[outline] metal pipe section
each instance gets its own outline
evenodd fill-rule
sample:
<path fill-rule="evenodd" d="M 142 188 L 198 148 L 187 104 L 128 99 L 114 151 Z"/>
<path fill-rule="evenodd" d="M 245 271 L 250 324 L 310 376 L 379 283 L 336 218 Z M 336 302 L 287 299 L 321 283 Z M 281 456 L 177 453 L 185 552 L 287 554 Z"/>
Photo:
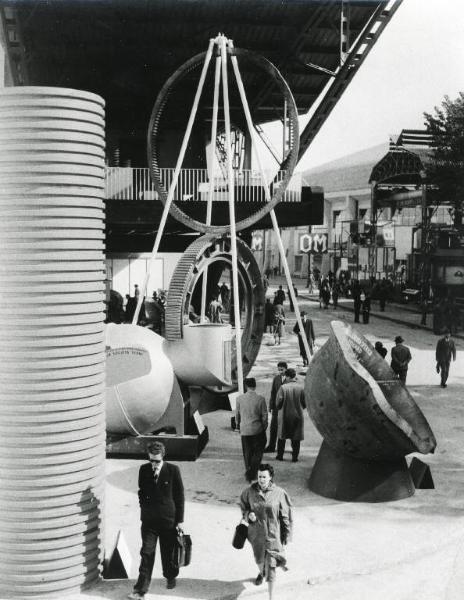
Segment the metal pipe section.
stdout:
<path fill-rule="evenodd" d="M 243 366 L 241 340 L 241 329 L 240 312 L 239 289 L 237 257 L 237 248 L 234 197 L 234 178 L 231 151 L 231 131 L 227 68 L 227 55 L 226 38 L 223 36 L 219 36 L 221 45 L 222 72 L 224 111 L 228 180 L 229 212 L 231 243 L 233 287 L 234 310 L 235 332 L 237 363 L 237 379 L 238 389 L 241 394 L 244 390 L 243 375 Z"/>
<path fill-rule="evenodd" d="M 281 238 L 277 220 L 274 209 L 270 211 L 271 219 L 276 238 L 287 282 L 289 292 L 294 306 L 296 319 L 301 333 L 301 337 L 306 354 L 308 358 L 314 354 L 305 335 L 298 303 L 294 290 L 290 272 L 285 252 Z M 271 199 L 270 189 L 268 183 L 265 179 L 265 173 L 260 158 L 255 138 L 255 131 L 253 126 L 252 119 L 236 56 L 232 56 L 231 60 L 239 91 L 249 132 L 259 168 L 263 181 L 266 199 L 269 203 Z M 233 45 L 229 39 L 229 46 L 232 51 Z"/>
<path fill-rule="evenodd" d="M 206 223 L 207 225 L 211 225 L 212 208 L 214 189 L 214 167 L 215 151 L 217 132 L 218 107 L 220 78 L 221 72 L 221 57 L 219 51 L 216 57 L 214 90 L 213 103 L 213 113 L 211 133 L 211 146 L 210 153 L 209 176 Z M 206 267 L 203 273 L 202 293 L 201 302 L 201 312 L 200 314 L 201 322 L 205 322 L 206 302 L 207 289 L 208 269 Z"/>
<path fill-rule="evenodd" d="M 102 556 L 102 521 L 105 445 L 104 395 L 105 387 L 104 307 L 104 192 L 105 174 L 104 101 L 95 94 L 69 89 L 33 87 L 4 88 L 0 93 L 0 293 L 2 308 L 0 315 L 0 545 L 0 596 L 11 598 L 47 598 L 77 591 L 99 579 Z"/>

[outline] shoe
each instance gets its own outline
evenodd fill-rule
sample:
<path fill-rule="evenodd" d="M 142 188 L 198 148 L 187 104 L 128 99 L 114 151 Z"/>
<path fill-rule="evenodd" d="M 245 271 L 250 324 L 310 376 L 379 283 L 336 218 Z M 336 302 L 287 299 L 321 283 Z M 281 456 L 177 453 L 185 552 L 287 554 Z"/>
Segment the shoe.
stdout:
<path fill-rule="evenodd" d="M 134 591 L 128 594 L 127 597 L 128 599 L 133 600 L 144 600 L 145 595 L 138 592 L 134 590 Z"/>
<path fill-rule="evenodd" d="M 270 453 L 275 452 L 275 448 L 270 447 L 266 447 L 263 451 L 263 453 Z"/>
<path fill-rule="evenodd" d="M 293 457 L 292 460 L 293 464 L 294 463 L 298 462 L 298 458 L 297 457 Z"/>
<path fill-rule="evenodd" d="M 176 580 L 175 578 L 173 579 L 168 579 L 166 584 L 166 588 L 169 589 L 174 589 L 176 586 Z"/>
<path fill-rule="evenodd" d="M 263 576 L 260 572 L 256 578 L 254 583 L 257 585 L 257 586 L 262 584 L 263 582 Z"/>
<path fill-rule="evenodd" d="M 275 458 L 275 460 L 282 461 L 285 459 L 281 456 L 277 455 Z"/>

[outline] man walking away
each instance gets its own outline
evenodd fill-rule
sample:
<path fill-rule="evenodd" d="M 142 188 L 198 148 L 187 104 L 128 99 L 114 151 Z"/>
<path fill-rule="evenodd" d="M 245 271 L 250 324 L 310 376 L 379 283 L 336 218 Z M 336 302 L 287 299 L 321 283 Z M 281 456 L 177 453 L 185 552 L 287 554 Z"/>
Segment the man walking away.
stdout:
<path fill-rule="evenodd" d="M 281 361 L 277 363 L 278 374 L 273 379 L 271 388 L 271 392 L 269 404 L 269 410 L 271 413 L 271 419 L 269 435 L 269 441 L 268 445 L 263 452 L 275 452 L 276 447 L 278 424 L 278 411 L 276 405 L 276 400 L 277 394 L 285 379 L 285 372 L 288 367 L 287 362 Z"/>
<path fill-rule="evenodd" d="M 279 390 L 276 399 L 276 406 L 279 412 L 278 417 L 278 431 L 277 454 L 276 459 L 282 461 L 284 456 L 286 440 L 290 438 L 292 449 L 292 461 L 297 463 L 300 450 L 300 444 L 304 437 L 304 416 L 303 411 L 306 407 L 303 384 L 296 379 L 296 374 L 295 370 L 291 368 L 286 370 L 286 380 Z"/>
<path fill-rule="evenodd" d="M 244 461 L 246 469 L 245 476 L 248 482 L 256 480 L 257 476 L 258 467 L 261 462 L 266 442 L 266 431 L 268 424 L 268 414 L 266 402 L 264 398 L 256 393 L 256 380 L 253 378 L 248 378 L 244 381 L 246 392 L 237 397 L 236 406 L 236 425 L 240 430 Z"/>
<path fill-rule="evenodd" d="M 454 362 L 456 359 L 456 351 L 455 344 L 451 337 L 450 331 L 446 329 L 444 337 L 437 342 L 436 349 L 437 372 L 441 374 L 441 381 L 440 385 L 444 388 L 447 387 L 447 383 L 451 359 L 452 357 Z"/>
<path fill-rule="evenodd" d="M 312 320 L 307 317 L 307 313 L 305 311 L 301 311 L 301 318 L 304 331 L 304 334 L 306 337 L 310 351 L 312 352 L 314 347 L 315 339 L 314 329 L 313 325 Z M 293 332 L 298 335 L 299 349 L 303 362 L 303 366 L 307 366 L 309 364 L 308 359 L 304 345 L 304 342 L 300 330 L 298 321 L 293 328 Z"/>
<path fill-rule="evenodd" d="M 362 304 L 361 297 L 361 290 L 360 285 L 358 280 L 354 280 L 351 291 L 354 303 L 354 322 L 359 324 L 359 318 Z"/>
<path fill-rule="evenodd" d="M 174 562 L 174 550 L 177 538 L 177 529 L 182 528 L 184 516 L 184 490 L 180 472 L 177 466 L 164 461 L 165 451 L 164 445 L 158 441 L 148 446 L 148 457 L 150 462 L 141 466 L 139 472 L 139 501 L 141 512 L 141 534 L 142 538 L 141 559 L 139 569 L 139 575 L 133 591 L 127 596 L 132 600 L 142 600 L 149 589 L 154 563 L 156 546 L 159 538 L 163 575 L 167 580 L 167 589 L 173 589 L 176 585 L 176 578 L 179 572 L 179 567 Z"/>
<path fill-rule="evenodd" d="M 401 336 L 395 336 L 395 346 L 391 350 L 391 367 L 398 376 L 400 380 L 404 383 L 406 383 L 407 372 L 408 370 L 408 365 L 412 358 L 409 348 L 403 344 L 404 340 Z"/>

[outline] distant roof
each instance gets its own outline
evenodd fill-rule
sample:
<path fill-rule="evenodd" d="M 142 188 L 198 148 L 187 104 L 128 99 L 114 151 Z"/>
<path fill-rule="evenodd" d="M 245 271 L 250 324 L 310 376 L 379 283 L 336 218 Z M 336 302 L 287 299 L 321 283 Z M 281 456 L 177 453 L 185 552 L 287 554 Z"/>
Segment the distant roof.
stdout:
<path fill-rule="evenodd" d="M 340 158 L 317 167 L 305 171 L 302 175 L 303 185 L 316 186 L 322 186 L 325 193 L 366 188 L 370 186 L 368 182 L 374 165 L 389 151 L 389 143 L 386 142 Z"/>

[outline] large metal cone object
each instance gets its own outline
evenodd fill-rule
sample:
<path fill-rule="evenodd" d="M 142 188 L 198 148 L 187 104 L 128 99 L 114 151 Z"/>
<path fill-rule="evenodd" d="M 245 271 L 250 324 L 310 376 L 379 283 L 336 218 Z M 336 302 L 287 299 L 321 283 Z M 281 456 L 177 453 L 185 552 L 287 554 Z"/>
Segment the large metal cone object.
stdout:
<path fill-rule="evenodd" d="M 429 453 L 434 451 L 436 444 L 434 435 L 425 417 L 404 385 L 396 376 L 385 360 L 376 351 L 366 338 L 346 323 L 335 321 L 331 323 L 332 333 L 325 345 L 314 356 L 308 369 L 305 382 L 305 394 L 309 415 L 324 439 L 322 447 L 310 478 L 310 488 L 324 496 L 345 500 L 382 501 L 404 498 L 415 492 L 407 470 L 405 455 L 414 452 Z"/>
<path fill-rule="evenodd" d="M 306 375 L 305 390 L 309 414 L 326 442 L 333 448 L 353 457 L 374 460 L 390 459 L 403 456 L 416 451 L 423 453 L 433 452 L 436 445 L 435 437 L 426 419 L 407 389 L 396 377 L 389 365 L 377 352 L 366 338 L 346 323 L 335 321 L 331 323 L 332 333 L 327 342 L 312 359 Z"/>

